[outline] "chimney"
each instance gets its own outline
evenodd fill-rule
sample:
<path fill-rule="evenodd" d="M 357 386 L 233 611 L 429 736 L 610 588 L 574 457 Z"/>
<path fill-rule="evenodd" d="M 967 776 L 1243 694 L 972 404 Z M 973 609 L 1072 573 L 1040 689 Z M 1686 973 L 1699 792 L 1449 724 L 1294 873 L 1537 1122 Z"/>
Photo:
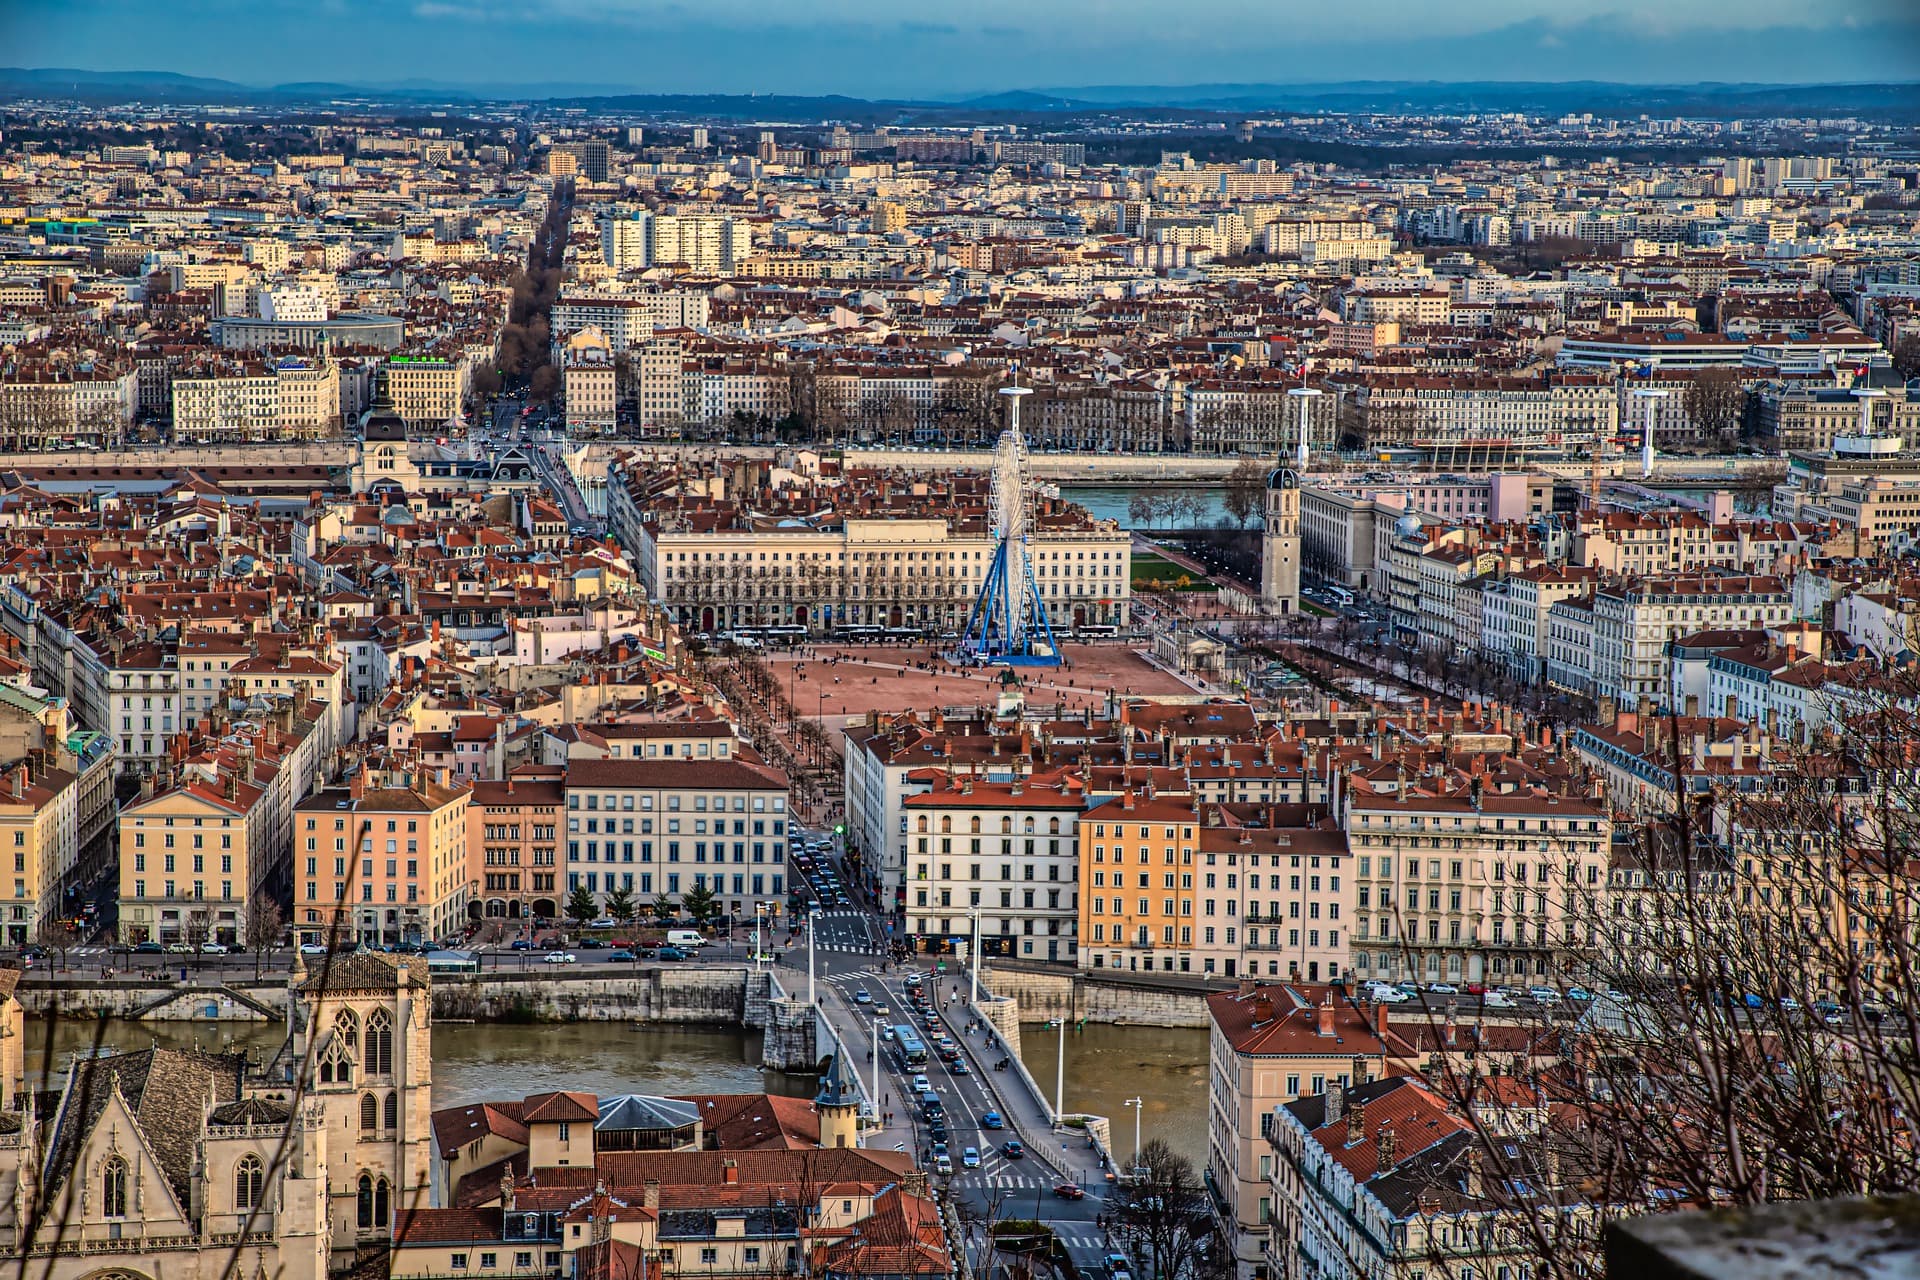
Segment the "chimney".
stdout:
<path fill-rule="evenodd" d="M 1272 1021 L 1274 1014 L 1274 1006 L 1272 1000 L 1264 994 L 1260 994 L 1251 1002 L 1251 1013 L 1254 1024 L 1258 1025 Z"/>
<path fill-rule="evenodd" d="M 1389 1012 L 1387 1004 L 1383 1002 L 1375 1005 L 1375 1028 L 1376 1034 L 1383 1042 L 1388 1032 L 1388 1016 Z"/>
<path fill-rule="evenodd" d="M 501 1207 L 504 1212 L 513 1212 L 515 1208 L 515 1198 L 516 1190 L 511 1171 L 503 1173 L 499 1184 Z"/>
<path fill-rule="evenodd" d="M 1365 1103 L 1356 1102 L 1346 1112 L 1347 1130 L 1345 1146 L 1352 1147 L 1365 1140 Z"/>
<path fill-rule="evenodd" d="M 1484 1188 L 1481 1151 L 1477 1145 L 1469 1148 L 1466 1154 L 1465 1194 L 1472 1199 L 1480 1199 L 1484 1193 Z"/>
<path fill-rule="evenodd" d="M 1369 1078 L 1367 1058 L 1363 1055 L 1355 1055 L 1352 1060 L 1350 1070 L 1350 1080 L 1353 1085 L 1357 1086 L 1367 1083 Z"/>
<path fill-rule="evenodd" d="M 1394 1168 L 1396 1140 L 1392 1125 L 1382 1126 L 1377 1137 L 1377 1175 L 1383 1175 L 1390 1172 Z"/>
<path fill-rule="evenodd" d="M 1239 980 L 1239 987 L 1238 994 L 1241 999 L 1251 996 L 1256 988 L 1257 984 L 1255 978 L 1242 976 Z"/>
<path fill-rule="evenodd" d="M 731 1186 L 739 1183 L 739 1173 L 737 1162 L 732 1159 L 725 1159 L 722 1163 L 723 1184 Z"/>
<path fill-rule="evenodd" d="M 647 1179 L 643 1185 L 643 1205 L 647 1210 L 658 1212 L 660 1198 L 660 1182 L 656 1179 Z"/>
<path fill-rule="evenodd" d="M 1338 1123 L 1343 1113 L 1345 1087 L 1337 1081 L 1330 1082 L 1325 1098 L 1325 1106 L 1324 1125 L 1332 1125 Z"/>
<path fill-rule="evenodd" d="M 1330 992 L 1322 1001 L 1316 1009 L 1316 1028 L 1318 1036 L 1329 1039 L 1334 1035 L 1335 1011 Z"/>

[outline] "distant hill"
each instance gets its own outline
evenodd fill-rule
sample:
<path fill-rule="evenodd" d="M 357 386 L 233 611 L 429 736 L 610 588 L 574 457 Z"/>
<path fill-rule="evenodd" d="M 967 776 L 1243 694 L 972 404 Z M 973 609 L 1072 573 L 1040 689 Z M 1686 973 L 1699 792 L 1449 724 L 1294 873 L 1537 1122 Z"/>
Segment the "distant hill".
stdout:
<path fill-rule="evenodd" d="M 0 68 L 0 98 L 59 97 L 95 101 L 139 100 L 264 105 L 351 98 L 407 104 L 538 101 L 695 118 L 748 120 L 885 122 L 909 113 L 919 122 L 994 120 L 1028 116 L 1087 116 L 1116 110 L 1256 115 L 1265 112 L 1519 111 L 1552 115 L 1586 111 L 1627 118 L 1643 113 L 1718 118 L 1781 115 L 1852 115 L 1920 120 L 1920 83 L 1639 85 L 1605 82 L 1510 82 L 1362 81 L 1185 85 L 1107 85 L 1013 90 L 937 101 L 872 100 L 844 95 L 660 94 L 622 91 L 618 86 L 553 83 L 461 85 L 425 80 L 369 84 L 302 82 L 265 86 L 159 71 L 108 72 L 66 68 Z"/>

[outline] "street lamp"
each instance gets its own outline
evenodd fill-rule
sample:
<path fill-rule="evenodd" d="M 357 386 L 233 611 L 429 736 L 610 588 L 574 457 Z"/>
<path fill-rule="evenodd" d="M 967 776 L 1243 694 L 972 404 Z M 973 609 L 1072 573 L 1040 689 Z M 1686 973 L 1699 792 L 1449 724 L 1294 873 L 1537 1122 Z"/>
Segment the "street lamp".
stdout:
<path fill-rule="evenodd" d="M 969 1010 L 977 1007 L 979 958 L 980 956 L 980 918 L 978 906 L 976 904 L 971 910 L 972 922 L 970 969 L 970 991 Z"/>
<path fill-rule="evenodd" d="M 807 923 L 808 967 L 808 1004 L 810 1008 L 818 1008 L 815 987 L 815 922 L 820 910 L 817 906 L 809 909 Z"/>
<path fill-rule="evenodd" d="M 1124 1101 L 1123 1105 L 1134 1109 L 1136 1116 L 1136 1135 L 1133 1153 L 1133 1165 L 1137 1167 L 1141 1149 L 1141 1120 L 1144 1104 L 1142 1097 L 1136 1097 Z"/>
<path fill-rule="evenodd" d="M 762 970 L 762 948 L 761 944 L 762 930 L 762 920 L 766 907 L 766 903 L 756 901 L 755 907 L 754 954 L 754 968 L 756 972 Z"/>
<path fill-rule="evenodd" d="M 876 1015 L 872 1020 L 873 1040 L 872 1058 L 873 1066 L 873 1077 L 871 1099 L 876 1126 L 880 1124 L 882 1119 L 881 1104 L 881 1093 L 882 1023 Z"/>

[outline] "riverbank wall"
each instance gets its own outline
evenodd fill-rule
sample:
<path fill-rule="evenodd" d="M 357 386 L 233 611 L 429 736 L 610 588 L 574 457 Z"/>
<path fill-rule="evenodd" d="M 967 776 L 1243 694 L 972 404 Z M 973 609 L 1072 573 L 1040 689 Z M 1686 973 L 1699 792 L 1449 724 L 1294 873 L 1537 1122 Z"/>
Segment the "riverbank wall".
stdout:
<path fill-rule="evenodd" d="M 659 966 L 626 973 L 489 973 L 467 976 L 436 975 L 432 983 L 433 1013 L 438 1021 L 520 1024 L 596 1021 L 682 1025 L 743 1026 L 763 1032 L 763 1065 L 779 1070 L 812 1071 L 818 1066 L 820 1045 L 813 1008 L 787 994 L 776 971 L 729 966 Z M 89 981 L 57 977 L 22 983 L 15 992 L 27 1016 L 93 1017 L 176 1022 L 269 1022 L 286 1018 L 287 978 L 278 975 L 222 981 L 207 975 L 181 982 L 164 979 Z"/>
<path fill-rule="evenodd" d="M 1205 998 L 1231 985 L 1194 975 L 1125 974 L 1111 976 L 988 959 L 982 966 L 982 982 L 997 996 L 1014 1004 L 1018 1021 L 1027 1022 L 1060 1019 L 1113 1024 L 1205 1028 L 1210 1024 Z M 993 1019 L 998 1031 L 1007 1017 L 1004 1012 Z"/>

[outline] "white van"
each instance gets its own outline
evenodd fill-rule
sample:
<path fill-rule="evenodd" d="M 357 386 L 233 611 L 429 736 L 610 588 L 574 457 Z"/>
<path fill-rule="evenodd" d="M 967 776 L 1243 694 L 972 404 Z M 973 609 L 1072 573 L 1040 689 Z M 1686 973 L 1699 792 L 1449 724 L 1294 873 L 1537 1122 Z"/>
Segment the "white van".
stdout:
<path fill-rule="evenodd" d="M 707 944 L 707 938 L 698 931 L 680 929 L 678 930 L 669 930 L 666 935 L 667 944 L 681 949 L 698 948 Z"/>
<path fill-rule="evenodd" d="M 1512 1009 L 1517 1007 L 1517 1003 L 1514 998 L 1501 991 L 1495 990 L 1488 990 L 1481 997 L 1483 1007 L 1493 1009 Z"/>

